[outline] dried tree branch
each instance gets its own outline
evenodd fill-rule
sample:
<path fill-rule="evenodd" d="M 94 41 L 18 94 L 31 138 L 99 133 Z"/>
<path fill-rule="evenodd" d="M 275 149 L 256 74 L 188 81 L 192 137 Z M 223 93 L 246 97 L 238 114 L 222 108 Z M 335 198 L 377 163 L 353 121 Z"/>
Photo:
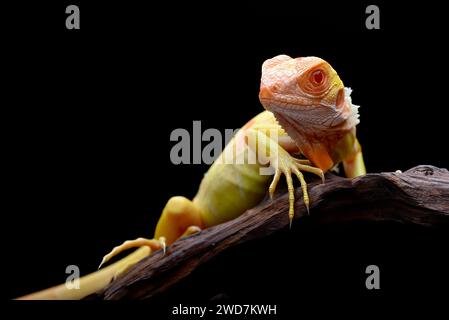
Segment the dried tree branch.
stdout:
<path fill-rule="evenodd" d="M 392 221 L 429 227 L 449 227 L 449 174 L 448 170 L 422 164 L 403 173 L 386 173 L 372 174 L 352 179 L 342 178 L 331 174 L 327 175 L 326 183 L 322 184 L 316 181 L 309 184 L 309 192 L 311 200 L 311 215 L 309 219 L 315 223 L 322 224 L 348 223 L 354 221 Z M 244 243 L 267 237 L 280 230 L 288 230 L 288 198 L 284 191 L 272 201 L 265 201 L 258 206 L 246 212 L 238 218 L 203 231 L 198 234 L 181 240 L 169 247 L 165 255 L 158 252 L 135 265 L 124 275 L 114 281 L 104 289 L 88 298 L 101 299 L 150 299 L 166 291 L 181 280 L 189 276 L 193 270 L 225 251 Z M 296 195 L 296 220 L 306 214 L 302 200 L 301 192 L 298 188 Z"/>

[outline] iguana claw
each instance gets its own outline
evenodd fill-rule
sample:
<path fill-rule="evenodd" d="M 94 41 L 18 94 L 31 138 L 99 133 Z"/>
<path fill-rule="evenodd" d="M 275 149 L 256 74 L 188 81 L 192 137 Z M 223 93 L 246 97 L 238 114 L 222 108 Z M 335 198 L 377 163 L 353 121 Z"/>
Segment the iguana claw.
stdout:
<path fill-rule="evenodd" d="M 153 251 L 163 249 L 165 254 L 165 239 L 162 237 L 158 239 L 154 239 L 138 238 L 134 240 L 127 240 L 121 245 L 114 247 L 112 251 L 104 256 L 98 268 L 99 269 L 107 262 L 112 258 L 127 249 L 140 247 L 145 246 L 149 247 Z"/>
<path fill-rule="evenodd" d="M 316 167 L 310 166 L 308 160 L 298 159 L 294 158 L 289 153 L 280 151 L 276 160 L 271 162 L 275 169 L 275 173 L 272 181 L 269 187 L 269 191 L 270 199 L 272 199 L 275 190 L 282 174 L 286 177 L 287 186 L 289 195 L 289 212 L 290 228 L 294 217 L 294 201 L 295 203 L 293 180 L 291 174 L 295 174 L 299 181 L 303 192 L 303 198 L 305 206 L 306 206 L 307 214 L 310 214 L 309 205 L 310 205 L 310 201 L 307 189 L 307 184 L 301 171 L 309 172 L 318 175 L 324 184 L 324 174 L 322 170 Z"/>

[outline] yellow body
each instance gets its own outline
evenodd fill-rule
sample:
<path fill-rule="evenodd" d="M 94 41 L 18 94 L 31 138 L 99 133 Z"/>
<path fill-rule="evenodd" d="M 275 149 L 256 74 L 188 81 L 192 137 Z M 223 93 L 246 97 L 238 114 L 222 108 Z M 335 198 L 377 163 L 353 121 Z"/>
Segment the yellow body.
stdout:
<path fill-rule="evenodd" d="M 210 227 L 235 218 L 248 209 L 259 203 L 266 193 L 268 184 L 272 177 L 268 175 L 261 175 L 259 171 L 261 166 L 259 163 L 251 164 L 248 157 L 249 148 L 245 141 L 245 132 L 251 127 L 247 127 L 239 131 L 237 135 L 230 141 L 218 159 L 213 164 L 205 175 L 200 185 L 197 195 L 194 197 L 193 202 L 201 213 L 201 217 L 206 227 Z M 234 162 L 237 162 L 240 158 L 242 163 L 234 163 L 232 164 L 226 163 L 226 155 L 235 155 Z M 254 124 L 259 123 L 256 121 L 268 121 L 264 113 L 253 119 Z"/>
<path fill-rule="evenodd" d="M 248 163 L 248 153 L 255 150 L 245 142 L 245 137 L 260 134 L 265 135 L 267 131 L 274 130 L 277 134 L 279 140 L 272 142 L 276 144 L 276 150 L 269 149 L 271 144 L 261 145 L 271 153 L 271 158 L 289 158 L 280 154 L 290 153 L 285 150 L 300 153 L 296 147 L 291 147 L 292 142 L 287 140 L 288 136 L 279 125 L 271 112 L 264 111 L 247 123 L 228 144 L 221 155 L 211 166 L 201 182 L 198 192 L 192 201 L 186 198 L 177 196 L 170 199 L 163 211 L 156 228 L 154 239 L 165 238 L 167 246 L 185 234 L 188 227 L 194 225 L 202 229 L 216 225 L 235 218 L 247 210 L 258 204 L 265 196 L 269 183 L 273 179 L 271 175 L 261 175 L 259 169 L 266 166 L 266 159 L 261 163 Z M 332 157 L 334 164 L 343 163 L 346 176 L 353 177 L 366 173 L 360 146 L 355 135 L 355 131 L 351 131 L 341 139 L 332 152 Z M 238 159 L 244 159 L 243 163 L 227 163 L 226 158 L 231 152 Z"/>
<path fill-rule="evenodd" d="M 273 115 L 269 111 L 264 111 L 247 123 L 228 144 L 223 152 L 206 173 L 200 185 L 198 192 L 192 201 L 184 197 L 179 196 L 173 197 L 167 202 L 156 227 L 154 238 L 145 243 L 140 239 L 131 242 L 126 248 L 118 247 L 119 251 L 136 246 L 141 248 L 123 259 L 107 267 L 80 279 L 80 290 L 70 290 L 61 285 L 22 297 L 21 299 L 79 299 L 97 291 L 109 283 L 118 274 L 122 272 L 143 258 L 151 254 L 152 250 L 157 250 L 162 248 L 155 239 L 165 238 L 166 244 L 169 245 L 181 237 L 189 234 L 189 227 L 196 226 L 202 229 L 216 225 L 235 218 L 247 210 L 258 204 L 264 197 L 272 176 L 268 175 L 261 175 L 259 171 L 262 165 L 258 163 L 253 164 L 247 163 L 250 146 L 244 141 L 239 140 L 252 135 L 264 135 L 269 130 L 275 130 L 280 138 L 276 149 L 269 149 L 270 144 L 262 144 L 262 148 L 267 148 L 269 156 L 286 160 L 287 149 L 291 148 L 291 142 L 285 132 L 277 123 Z M 361 151 L 355 135 L 351 133 L 339 143 L 333 153 L 335 160 L 342 161 L 348 176 L 360 175 L 365 173 Z M 243 163 L 228 164 L 224 160 L 224 155 L 232 151 L 236 157 L 243 154 Z M 291 151 L 299 152 L 294 147 Z"/>
<path fill-rule="evenodd" d="M 318 175 L 324 180 L 323 172 L 342 162 L 347 176 L 352 177 L 365 174 L 365 168 L 361 151 L 355 132 L 355 126 L 358 122 L 357 107 L 351 104 L 349 88 L 346 91 L 336 72 L 324 60 L 314 57 L 293 59 L 282 55 L 266 61 L 262 68 L 261 90 L 259 96 L 261 102 L 268 111 L 264 111 L 248 122 L 229 143 L 223 152 L 206 173 L 193 200 L 178 196 L 169 199 L 159 219 L 153 239 L 139 238 L 117 247 L 103 259 L 103 263 L 123 250 L 135 247 L 141 247 L 135 253 L 104 269 L 80 279 L 80 290 L 68 290 L 62 285 L 23 297 L 29 299 L 78 299 L 96 291 L 111 281 L 113 277 L 155 250 L 163 249 L 181 237 L 188 235 L 235 218 L 261 201 L 265 195 L 267 188 L 271 197 L 280 178 L 284 174 L 287 183 L 289 198 L 289 216 L 291 224 L 294 216 L 294 189 L 292 175 L 298 177 L 303 193 L 304 204 L 309 211 L 309 200 L 306 183 L 302 172 L 309 172 Z M 274 170 L 274 175 L 259 174 L 262 167 L 266 168 L 268 163 Z M 229 163 L 229 154 L 233 154 L 236 162 Z M 301 154 L 308 159 L 296 159 L 295 154 Z M 254 163 L 249 161 L 252 155 L 257 155 Z"/>

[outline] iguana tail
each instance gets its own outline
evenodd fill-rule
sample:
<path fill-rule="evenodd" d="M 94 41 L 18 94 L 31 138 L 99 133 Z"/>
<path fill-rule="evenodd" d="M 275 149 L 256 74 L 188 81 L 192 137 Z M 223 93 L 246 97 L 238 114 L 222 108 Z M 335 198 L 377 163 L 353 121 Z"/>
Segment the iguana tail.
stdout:
<path fill-rule="evenodd" d="M 143 246 L 124 258 L 105 268 L 92 273 L 80 278 L 79 281 L 79 288 L 70 289 L 64 284 L 59 285 L 20 297 L 19 300 L 78 300 L 98 291 L 103 288 L 111 282 L 116 274 L 122 273 L 123 269 L 135 264 L 142 259 L 151 254 L 151 250 L 148 246 Z"/>

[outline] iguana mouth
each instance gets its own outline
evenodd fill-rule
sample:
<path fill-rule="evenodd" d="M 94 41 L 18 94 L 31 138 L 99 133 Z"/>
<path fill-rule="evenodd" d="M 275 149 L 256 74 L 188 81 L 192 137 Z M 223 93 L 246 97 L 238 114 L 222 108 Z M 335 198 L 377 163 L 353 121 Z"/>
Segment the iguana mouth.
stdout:
<path fill-rule="evenodd" d="M 273 96 L 270 92 L 270 95 L 264 94 L 260 96 L 260 100 L 266 109 L 274 113 L 281 114 L 295 122 L 302 127 L 310 125 L 319 130 L 327 132 L 331 131 L 348 130 L 354 127 L 360 122 L 358 110 L 359 106 L 352 104 L 351 94 L 352 90 L 349 88 L 344 88 L 344 99 L 338 98 L 334 106 L 325 106 L 321 105 L 313 106 L 294 103 L 292 100 Z M 316 130 L 315 134 L 320 132 Z"/>
<path fill-rule="evenodd" d="M 332 107 L 328 107 L 320 105 L 315 106 L 296 104 L 272 97 L 261 97 L 261 101 L 267 110 L 271 111 L 281 126 L 295 142 L 300 150 L 304 154 L 323 170 L 327 170 L 332 163 L 330 159 L 331 152 L 339 140 L 359 123 L 358 106 L 352 104 L 351 95 L 352 90 L 349 88 L 344 88 L 344 98 L 342 102 L 337 99 L 336 104 Z"/>

